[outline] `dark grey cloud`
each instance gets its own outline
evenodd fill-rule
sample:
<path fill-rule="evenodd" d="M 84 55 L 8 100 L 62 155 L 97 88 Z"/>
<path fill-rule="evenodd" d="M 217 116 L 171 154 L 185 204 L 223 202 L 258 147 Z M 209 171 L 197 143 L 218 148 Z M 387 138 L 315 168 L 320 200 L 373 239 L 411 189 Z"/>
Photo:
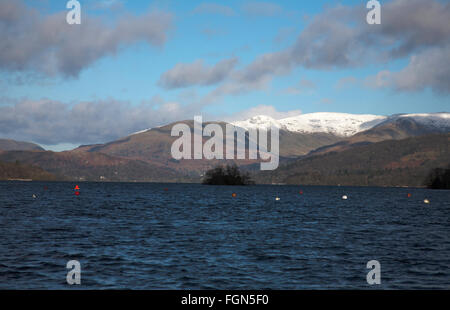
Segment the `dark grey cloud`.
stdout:
<path fill-rule="evenodd" d="M 204 98 L 205 101 L 214 101 L 225 95 L 237 95 L 246 93 L 250 91 L 267 89 L 274 76 L 286 75 L 286 74 L 290 73 L 293 66 L 289 53 L 283 52 L 265 54 L 259 57 L 253 62 L 242 69 L 231 72 L 225 81 Z"/>
<path fill-rule="evenodd" d="M 84 69 L 102 57 L 117 53 L 121 47 L 143 41 L 154 46 L 161 46 L 165 41 L 172 22 L 171 14 L 158 11 L 151 11 L 139 16 L 122 16 L 113 26 L 105 23 L 100 18 L 83 15 L 81 25 L 67 25 L 66 20 L 67 11 L 51 15 L 43 15 L 36 10 L 26 6 L 21 0 L 2 0 L 0 4 L 0 69 L 11 71 L 32 71 L 39 72 L 52 76 L 60 74 L 67 76 L 76 76 Z"/>
<path fill-rule="evenodd" d="M 163 125 L 184 119 L 192 119 L 194 115 L 199 114 L 202 107 L 195 104 L 183 105 L 177 102 L 168 102 L 159 97 L 155 97 L 148 102 L 137 105 L 133 105 L 128 102 L 112 100 L 107 100 L 92 102 L 82 102 L 72 105 L 50 100 L 16 100 L 5 106 L 0 105 L 0 137 L 10 138 L 25 141 L 30 141 L 46 145 L 54 145 L 62 143 L 84 144 L 91 143 L 101 143 L 113 140 L 147 128 Z"/>
<path fill-rule="evenodd" d="M 167 89 L 182 88 L 197 85 L 212 85 L 223 81 L 230 73 L 236 65 L 238 61 L 238 59 L 234 57 L 232 58 L 223 60 L 212 66 L 205 65 L 203 60 L 198 60 L 192 63 L 186 64 L 178 64 L 173 68 L 161 75 L 160 79 L 158 83 L 161 86 Z"/>
<path fill-rule="evenodd" d="M 444 46 L 450 42 L 450 3 L 444 3 L 433 0 L 428 1 L 418 0 L 394 0 L 382 4 L 382 18 L 381 25 L 368 25 L 365 20 L 367 11 L 363 5 L 354 7 L 340 6 L 326 10 L 323 14 L 317 15 L 299 36 L 291 51 L 293 62 L 309 68 L 318 69 L 327 69 L 358 66 L 376 62 L 385 62 L 412 54 L 427 48 Z"/>
<path fill-rule="evenodd" d="M 450 94 L 450 65 L 450 44 L 444 48 L 432 48 L 411 57 L 408 65 L 400 71 L 387 71 L 389 70 L 380 71 L 376 76 L 370 77 L 365 81 L 367 86 L 377 88 L 390 88 L 402 91 L 420 91 L 429 87 L 438 93 L 445 94 Z"/>
<path fill-rule="evenodd" d="M 392 57 L 399 57 L 404 56 L 427 47 L 442 47 L 449 43 L 450 39 L 450 2 L 437 1 L 433 0 L 429 1 L 417 0 L 397 0 L 389 3 L 383 6 L 381 29 L 381 35 L 391 39 L 396 47 L 392 48 L 390 52 Z"/>
<path fill-rule="evenodd" d="M 400 71 L 393 74 L 394 81 L 394 85 L 397 89 L 404 90 L 421 90 L 429 87 L 437 92 L 450 93 L 450 45 L 444 48 L 436 48 L 430 49 L 416 55 L 412 56 L 410 62 L 407 67 Z"/>
<path fill-rule="evenodd" d="M 316 16 L 298 37 L 294 45 L 285 52 L 289 54 L 290 66 L 302 66 L 308 68 L 326 70 L 342 67 L 352 67 L 359 63 L 363 59 L 371 54 L 367 55 L 368 50 L 367 45 L 372 42 L 366 42 L 362 33 L 367 27 L 363 25 L 353 26 L 348 23 L 353 18 L 356 23 L 358 19 L 365 20 L 365 12 L 357 8 L 349 7 L 338 7 L 328 10 L 320 15 Z"/>
<path fill-rule="evenodd" d="M 292 46 L 281 51 L 262 55 L 245 67 L 230 74 L 228 79 L 214 90 L 206 97 L 213 99 L 230 94 L 237 94 L 266 88 L 274 77 L 288 74 L 297 67 L 319 70 L 331 70 L 352 68 L 372 64 L 383 64 L 393 60 L 410 56 L 412 61 L 408 68 L 396 74 L 394 79 L 387 80 L 395 83 L 394 87 L 399 90 L 418 89 L 420 84 L 443 93 L 450 83 L 450 78 L 445 68 L 437 68 L 437 63 L 448 63 L 448 51 L 446 47 L 450 42 L 450 4 L 432 0 L 428 1 L 418 0 L 394 0 L 383 4 L 381 25 L 367 25 L 366 20 L 367 9 L 363 6 L 337 6 L 326 10 L 321 14 L 315 16 L 300 34 Z M 407 78 L 412 74 L 419 74 L 419 69 L 427 72 L 421 77 Z M 437 70 L 425 70 L 425 63 Z"/>

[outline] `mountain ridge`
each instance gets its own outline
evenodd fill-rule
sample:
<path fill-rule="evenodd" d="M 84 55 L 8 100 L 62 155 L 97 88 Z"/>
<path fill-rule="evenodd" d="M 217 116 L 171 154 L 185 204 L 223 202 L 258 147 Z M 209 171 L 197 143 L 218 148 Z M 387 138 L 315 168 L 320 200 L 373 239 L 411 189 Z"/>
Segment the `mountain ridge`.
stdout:
<path fill-rule="evenodd" d="M 284 165 L 273 171 L 265 171 L 256 173 L 252 176 L 257 183 L 276 184 L 321 185 L 364 186 L 402 186 L 423 187 L 427 176 L 432 169 L 447 167 L 450 163 L 450 133 L 411 137 L 400 140 L 387 140 L 365 145 L 361 145 L 339 152 L 331 152 L 303 157 Z"/>
<path fill-rule="evenodd" d="M 34 143 L 28 142 L 18 141 L 10 139 L 0 139 L 0 151 L 44 151 L 44 148 Z"/>
<path fill-rule="evenodd" d="M 328 112 L 316 112 L 280 119 L 275 119 L 266 115 L 259 115 L 243 121 L 231 122 L 235 125 L 247 129 L 251 128 L 256 129 L 268 129 L 272 125 L 284 130 L 292 132 L 309 133 L 328 133 L 343 137 L 349 137 L 377 126 L 403 118 L 413 119 L 417 122 L 427 126 L 438 128 L 445 127 L 445 130 L 450 130 L 450 113 L 444 112 L 434 113 L 406 114 L 396 114 L 388 116 L 375 115 L 371 114 L 356 114 Z"/>
<path fill-rule="evenodd" d="M 229 164 L 236 164 L 246 170 L 253 171 L 259 169 L 259 160 L 176 160 L 171 157 L 171 146 L 178 137 L 171 137 L 171 129 L 175 124 L 184 123 L 193 129 L 193 120 L 188 120 L 144 130 L 104 144 L 82 145 L 73 150 L 61 152 L 53 152 L 37 150 L 27 151 L 0 151 L 0 161 L 12 163 L 18 161 L 27 165 L 38 166 L 52 174 L 66 179 L 98 181 L 183 182 L 199 182 L 206 171 L 218 165 Z M 308 132 L 300 131 L 306 126 L 294 126 L 292 119 L 299 120 L 299 116 L 288 118 L 288 122 L 274 120 L 268 116 L 253 119 L 252 126 L 265 126 L 275 121 L 281 127 L 283 122 L 292 125 L 280 129 L 280 165 L 278 169 L 304 158 L 316 158 L 326 154 L 358 150 L 362 147 L 388 140 L 401 140 L 428 135 L 442 134 L 450 131 L 450 113 L 416 114 L 398 114 L 384 117 L 373 115 L 356 116 L 348 113 L 319 113 L 303 116 L 307 121 L 306 128 L 313 129 Z M 204 122 L 203 126 L 212 123 L 220 125 L 222 129 L 226 126 L 226 122 Z M 357 133 L 350 136 L 345 136 L 356 130 Z M 202 137 L 203 143 L 210 137 Z M 247 147 L 249 137 L 245 136 Z M 310 123 L 318 125 L 310 128 Z M 351 157 L 351 152 L 344 155 Z M 338 136 L 337 132 L 344 133 Z M 323 116 L 322 120 L 316 119 Z"/>

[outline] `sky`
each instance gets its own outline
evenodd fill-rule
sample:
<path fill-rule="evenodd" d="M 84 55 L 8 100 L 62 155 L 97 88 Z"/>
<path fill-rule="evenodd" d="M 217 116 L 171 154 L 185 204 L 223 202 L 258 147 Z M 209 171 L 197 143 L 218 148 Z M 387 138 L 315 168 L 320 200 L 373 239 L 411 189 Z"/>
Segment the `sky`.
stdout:
<path fill-rule="evenodd" d="M 388 115 L 399 113 L 449 112 L 450 101 L 450 1 L 430 0 L 399 0 L 381 1 L 381 25 L 368 25 L 366 1 L 231 1 L 189 1 L 81 0 L 81 25 L 69 25 L 66 21 L 66 0 L 0 0 L 0 137 L 33 142 L 55 151 L 70 149 L 82 144 L 105 143 L 141 130 L 203 115 L 205 120 L 242 120 L 262 113 L 278 119 L 303 113 L 324 112 Z"/>

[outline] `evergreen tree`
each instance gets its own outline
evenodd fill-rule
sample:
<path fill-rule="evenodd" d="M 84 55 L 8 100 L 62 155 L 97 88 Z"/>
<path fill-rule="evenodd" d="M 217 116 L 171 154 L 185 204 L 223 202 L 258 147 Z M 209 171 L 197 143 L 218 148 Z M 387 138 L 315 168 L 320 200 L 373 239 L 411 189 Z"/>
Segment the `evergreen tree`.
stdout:
<path fill-rule="evenodd" d="M 428 188 L 435 189 L 450 189 L 450 164 L 447 169 L 441 168 L 436 168 L 431 171 L 428 176 L 425 183 Z"/>
<path fill-rule="evenodd" d="M 214 168 L 207 171 L 203 180 L 203 184 L 212 185 L 245 185 L 254 184 L 250 177 L 249 173 L 241 173 L 238 167 L 234 164 L 235 165 L 227 165 L 226 167 L 218 166 Z"/>

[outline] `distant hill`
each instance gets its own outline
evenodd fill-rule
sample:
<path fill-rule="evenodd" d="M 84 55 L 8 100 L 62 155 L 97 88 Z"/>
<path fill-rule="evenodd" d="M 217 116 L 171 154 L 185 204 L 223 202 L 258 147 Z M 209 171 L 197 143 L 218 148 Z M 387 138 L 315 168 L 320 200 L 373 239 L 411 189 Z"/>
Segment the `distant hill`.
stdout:
<path fill-rule="evenodd" d="M 44 151 L 44 149 L 38 145 L 33 143 L 28 142 L 24 142 L 7 139 L 0 139 L 0 151 Z"/>
<path fill-rule="evenodd" d="M 29 165 L 25 165 L 18 163 L 20 162 L 10 163 L 0 162 L 0 180 L 4 181 L 5 180 L 32 180 L 51 181 L 59 179 L 54 175 L 42 169 L 42 168 Z"/>
<path fill-rule="evenodd" d="M 309 155 L 313 155 L 322 154 L 333 151 L 342 151 L 357 146 L 389 140 L 398 140 L 405 139 L 409 137 L 413 137 L 432 134 L 445 133 L 450 131 L 450 127 L 446 126 L 431 126 L 425 122 L 421 122 L 413 118 L 407 117 L 393 117 L 387 121 L 383 122 L 372 128 L 366 131 L 360 132 L 350 137 L 344 139 L 336 143 L 321 147 L 311 152 Z"/>
<path fill-rule="evenodd" d="M 176 160 L 171 157 L 171 147 L 174 141 L 180 137 L 171 137 L 171 130 L 175 123 L 164 126 L 143 131 L 108 143 L 89 146 L 82 146 L 70 152 L 81 154 L 105 154 L 109 156 L 118 157 L 129 160 L 137 160 L 152 165 L 166 168 L 177 173 L 180 177 L 185 175 L 189 178 L 195 178 L 196 182 L 201 182 L 202 174 L 208 170 L 220 164 L 231 164 L 236 163 L 240 165 L 246 165 L 254 163 L 259 161 L 253 160 L 232 160 L 228 161 L 224 160 Z M 186 123 L 192 130 L 193 126 L 193 121 L 183 121 L 178 123 Z M 219 122 L 215 124 L 218 124 L 224 128 L 225 123 Z M 210 137 L 206 137 L 202 139 L 204 143 Z M 205 122 L 203 126 L 210 124 Z"/>
<path fill-rule="evenodd" d="M 389 116 L 365 115 L 338 113 L 311 113 L 279 120 L 266 116 L 257 116 L 247 120 L 233 123 L 234 125 L 247 129 L 251 128 L 266 129 L 272 125 L 278 127 L 280 131 L 280 163 L 285 163 L 308 154 L 319 154 L 328 152 L 345 150 L 360 145 L 394 139 L 402 139 L 413 136 L 444 132 L 450 130 L 450 113 L 422 114 L 404 114 Z M 252 170 L 259 169 L 259 160 L 232 160 L 228 161 L 216 160 L 174 160 L 171 156 L 171 145 L 179 137 L 170 137 L 171 129 L 176 123 L 142 131 L 108 143 L 80 147 L 72 152 L 99 153 L 146 162 L 150 164 L 163 166 L 174 170 L 179 174 L 199 179 L 209 169 L 222 164 L 236 164 L 246 170 Z M 204 126 L 211 123 L 219 124 L 225 133 L 226 122 L 204 122 Z M 193 120 L 180 122 L 188 125 L 193 133 Z M 209 138 L 203 137 L 203 143 Z"/>
<path fill-rule="evenodd" d="M 0 161 L 13 163 L 17 161 L 24 164 L 38 166 L 53 174 L 58 176 L 58 179 L 65 180 L 98 181 L 131 181 L 154 182 L 172 182 L 176 181 L 187 182 L 191 180 L 186 176 L 182 176 L 171 169 L 163 166 L 154 165 L 141 161 L 111 156 L 99 153 L 53 152 L 10 151 L 8 152 L 0 152 Z"/>
<path fill-rule="evenodd" d="M 227 161 L 217 160 L 174 160 L 171 156 L 171 147 L 173 143 L 179 137 L 171 137 L 171 129 L 176 123 L 144 131 L 104 144 L 98 144 L 90 146 L 82 146 L 74 150 L 74 152 L 96 152 L 133 159 L 137 159 L 151 163 L 157 163 L 179 171 L 191 172 L 198 175 L 220 164 L 237 164 L 241 166 L 249 165 L 260 162 L 257 160 L 231 160 Z M 299 133 L 282 130 L 280 132 L 280 156 L 283 158 L 295 158 L 305 154 L 319 147 L 331 144 L 343 139 L 329 133 Z M 213 123 L 221 126 L 225 135 L 225 127 L 227 123 L 221 122 L 204 122 L 204 126 Z M 187 124 L 193 133 L 193 121 L 182 121 L 181 123 Z M 210 137 L 203 137 L 203 142 L 207 141 Z M 248 135 L 246 138 L 247 152 L 248 150 Z M 224 139 L 224 152 L 226 149 L 226 143 Z"/>
<path fill-rule="evenodd" d="M 274 171 L 257 173 L 253 178 L 259 183 L 279 183 L 313 185 L 343 185 L 366 186 L 423 186 L 427 176 L 433 168 L 446 167 L 450 164 L 450 134 L 436 134 L 409 138 L 401 140 L 392 140 L 358 146 L 338 152 L 330 152 L 302 158 L 280 167 Z"/>
<path fill-rule="evenodd" d="M 396 168 L 384 168 L 389 166 L 387 162 L 366 161 L 379 155 L 384 160 L 395 162 L 395 150 L 389 155 L 377 144 L 384 141 L 390 141 L 394 144 L 405 139 L 450 132 L 450 113 L 412 114 L 402 114 L 387 116 L 348 114 L 342 113 L 312 113 L 276 120 L 268 116 L 259 116 L 232 124 L 245 128 L 266 129 L 272 125 L 278 127 L 280 132 L 280 168 L 274 172 L 259 174 L 254 180 L 265 183 L 286 183 L 305 182 L 309 184 L 395 185 L 412 184 L 420 185 L 421 180 L 417 179 L 415 183 L 410 180 L 415 174 L 407 170 L 410 166 L 401 171 Z M 38 145 L 7 140 L 3 140 L 5 150 L 0 150 L 0 160 L 13 163 L 17 160 L 28 165 L 37 166 L 62 179 L 96 181 L 186 182 L 201 182 L 205 172 L 219 165 L 238 165 L 242 171 L 259 171 L 261 160 L 191 160 L 187 159 L 175 160 L 171 155 L 172 144 L 178 137 L 171 137 L 171 130 L 175 124 L 183 123 L 188 125 L 193 133 L 193 121 L 189 120 L 141 131 L 108 143 L 82 146 L 70 151 L 56 153 L 43 151 Z M 424 170 L 441 163 L 433 158 L 434 152 L 421 154 Z M 411 142 L 414 147 L 408 149 L 411 154 L 420 151 L 418 139 Z M 311 170 L 298 169 L 298 163 L 311 165 Z M 225 135 L 226 122 L 211 122 L 220 125 Z M 327 162 L 322 163 L 317 159 L 328 154 L 335 157 L 323 157 Z M 246 152 L 248 152 L 249 135 L 245 135 Z M 403 159 L 402 164 L 411 164 L 410 159 Z M 352 160 L 360 165 L 358 169 L 351 164 Z M 419 165 L 417 177 L 424 172 Z M 202 136 L 203 144 L 211 138 Z M 212 123 L 204 121 L 203 126 Z M 365 146 L 373 153 L 367 153 Z M 227 145 L 224 140 L 224 153 Z"/>
<path fill-rule="evenodd" d="M 275 126 L 282 130 L 290 132 L 307 134 L 318 133 L 322 133 L 331 134 L 339 137 L 346 138 L 351 137 L 373 128 L 400 120 L 412 120 L 423 128 L 428 128 L 435 132 L 437 131 L 446 132 L 450 131 L 450 113 L 445 112 L 439 113 L 415 114 L 397 114 L 389 116 L 383 116 L 375 115 L 322 112 L 317 113 L 301 114 L 297 116 L 276 120 L 268 116 L 260 115 L 244 121 L 233 122 L 235 125 L 245 128 L 267 128 L 271 126 Z"/>

